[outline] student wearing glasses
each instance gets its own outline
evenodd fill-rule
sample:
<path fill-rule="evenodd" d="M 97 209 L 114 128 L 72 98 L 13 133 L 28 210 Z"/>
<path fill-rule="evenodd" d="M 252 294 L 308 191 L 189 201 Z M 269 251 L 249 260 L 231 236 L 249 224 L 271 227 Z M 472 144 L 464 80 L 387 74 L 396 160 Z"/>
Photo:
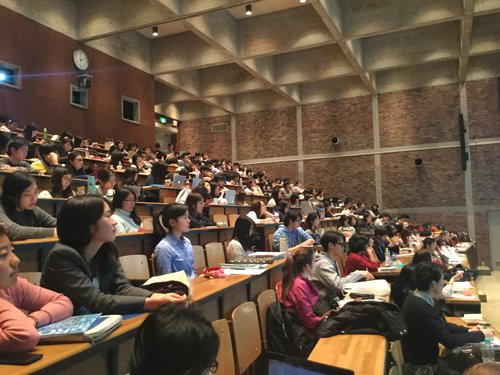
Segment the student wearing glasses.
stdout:
<path fill-rule="evenodd" d="M 73 177 L 74 176 L 86 176 L 86 174 L 83 168 L 84 162 L 83 157 L 80 153 L 73 151 L 68 154 L 67 163 L 67 168 Z"/>
<path fill-rule="evenodd" d="M 285 214 L 284 219 L 284 225 L 280 225 L 274 234 L 273 241 L 273 251 L 279 251 L 280 245 L 280 241 L 281 237 L 285 237 L 287 241 L 288 245 L 288 250 L 293 251 L 303 246 L 310 246 L 314 245 L 314 239 L 306 232 L 300 227 L 301 219 L 300 215 L 290 211 Z"/>
<path fill-rule="evenodd" d="M 52 237 L 56 235 L 56 219 L 36 205 L 38 198 L 38 187 L 33 177 L 25 172 L 14 172 L 6 176 L 3 185 L 0 201 L 0 222 L 6 223 L 12 241 L 39 238 Z"/>
<path fill-rule="evenodd" d="M 75 192 L 71 188 L 72 175 L 67 168 L 61 167 L 56 167 L 53 172 L 51 178 L 49 189 L 41 191 L 37 198 L 69 198 L 75 196 Z"/>
<path fill-rule="evenodd" d="M 314 272 L 311 279 L 318 289 L 320 293 L 327 301 L 331 301 L 337 297 L 342 297 L 342 291 L 345 284 L 350 283 L 357 282 L 361 280 L 373 280 L 374 276 L 366 270 L 356 270 L 343 278 L 338 262 L 342 262 L 341 257 L 343 255 L 345 246 L 345 238 L 340 232 L 325 232 L 321 238 L 321 244 L 324 250 L 316 254 Z"/>
<path fill-rule="evenodd" d="M 114 209 L 112 217 L 116 222 L 116 234 L 138 232 L 142 227 L 141 220 L 137 215 L 135 211 L 136 197 L 135 192 L 128 188 L 120 188 L 115 191 L 112 204 Z"/>

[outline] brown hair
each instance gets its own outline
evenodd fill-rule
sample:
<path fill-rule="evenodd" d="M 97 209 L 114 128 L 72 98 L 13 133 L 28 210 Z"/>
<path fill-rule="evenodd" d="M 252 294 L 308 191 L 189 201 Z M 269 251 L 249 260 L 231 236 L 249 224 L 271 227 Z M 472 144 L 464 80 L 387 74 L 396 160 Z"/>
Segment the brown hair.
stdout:
<path fill-rule="evenodd" d="M 282 301 L 285 301 L 288 293 L 292 287 L 295 279 L 303 270 L 306 265 L 312 265 L 314 258 L 314 252 L 312 248 L 303 247 L 296 250 L 293 254 L 288 256 L 286 260 L 285 265 L 283 270 L 282 287 Z"/>

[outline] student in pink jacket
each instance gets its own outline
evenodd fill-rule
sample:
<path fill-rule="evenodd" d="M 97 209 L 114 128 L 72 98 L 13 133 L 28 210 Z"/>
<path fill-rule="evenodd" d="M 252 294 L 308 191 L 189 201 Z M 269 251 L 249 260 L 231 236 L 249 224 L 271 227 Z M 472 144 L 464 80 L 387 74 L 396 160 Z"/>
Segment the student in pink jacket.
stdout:
<path fill-rule="evenodd" d="M 1 222 L 0 227 L 0 352 L 18 352 L 31 350 L 38 342 L 40 338 L 37 328 L 66 318 L 73 314 L 73 306 L 70 300 L 63 295 L 31 284 L 24 278 L 18 278 L 20 260 L 13 252 L 13 248 L 10 240 L 7 235 L 7 227 Z M 21 309 L 27 311 L 26 315 Z"/>

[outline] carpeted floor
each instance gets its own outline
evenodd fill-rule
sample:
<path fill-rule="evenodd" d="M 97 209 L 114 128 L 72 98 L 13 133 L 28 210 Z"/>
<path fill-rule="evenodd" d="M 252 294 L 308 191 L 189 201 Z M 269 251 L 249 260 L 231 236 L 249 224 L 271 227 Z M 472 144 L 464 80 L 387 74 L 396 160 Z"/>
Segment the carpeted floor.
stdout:
<path fill-rule="evenodd" d="M 479 276 L 476 282 L 478 289 L 485 292 L 487 296 L 487 303 L 482 303 L 481 307 L 481 311 L 485 319 L 498 331 L 500 331 L 500 271 L 492 271 L 491 275 L 487 276 Z"/>

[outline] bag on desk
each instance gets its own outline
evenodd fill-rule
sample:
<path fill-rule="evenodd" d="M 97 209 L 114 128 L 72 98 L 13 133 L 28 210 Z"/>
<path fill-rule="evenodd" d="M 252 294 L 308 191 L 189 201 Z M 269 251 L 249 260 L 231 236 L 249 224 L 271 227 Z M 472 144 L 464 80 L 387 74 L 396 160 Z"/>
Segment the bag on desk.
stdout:
<path fill-rule="evenodd" d="M 184 271 L 180 271 L 172 273 L 158 276 L 152 277 L 143 284 L 142 283 L 142 288 L 146 289 L 155 293 L 176 293 L 180 295 L 184 295 L 189 296 L 189 291 L 190 283 L 188 277 Z"/>

